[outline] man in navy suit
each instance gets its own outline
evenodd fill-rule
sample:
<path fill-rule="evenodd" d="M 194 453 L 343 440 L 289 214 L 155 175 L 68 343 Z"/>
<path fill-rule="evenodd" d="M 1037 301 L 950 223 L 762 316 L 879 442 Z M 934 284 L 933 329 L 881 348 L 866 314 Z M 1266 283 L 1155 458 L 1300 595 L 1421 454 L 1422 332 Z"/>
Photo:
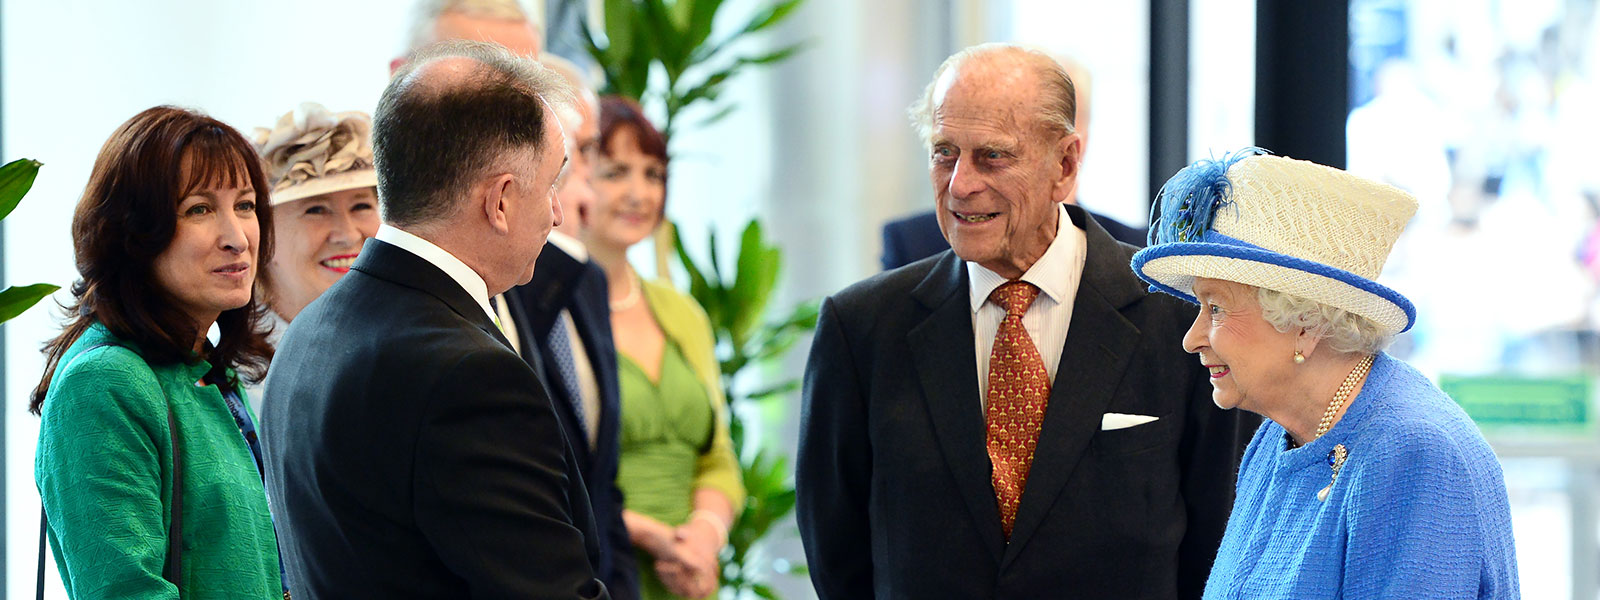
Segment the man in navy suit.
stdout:
<path fill-rule="evenodd" d="M 950 246 L 941 233 L 934 211 L 927 211 L 889 222 L 882 228 L 883 248 L 881 259 L 884 270 L 890 270 L 948 250 Z M 1058 55 L 1056 58 L 1073 82 L 1075 89 L 1076 110 L 1074 126 L 1080 141 L 1080 162 L 1087 148 L 1089 138 L 1091 85 L 1090 74 L 1082 64 L 1068 57 Z M 1092 211 L 1084 210 L 1117 241 L 1141 247 L 1146 243 L 1146 229 L 1131 227 Z M 1067 203 L 1077 204 L 1075 187 L 1068 196 Z"/>
<path fill-rule="evenodd" d="M 953 251 L 858 282 L 824 301 L 806 370 L 797 470 L 797 517 L 813 583 L 821 599 L 1116 598 L 1126 600 L 1200 597 L 1231 508 L 1236 466 L 1255 423 L 1213 405 L 1208 372 L 1182 350 L 1181 339 L 1197 314 L 1193 307 L 1150 292 L 1127 265 L 1135 249 L 1116 241 L 1079 207 L 1064 202 L 1076 183 L 1079 160 L 1071 80 L 1048 55 L 1005 44 L 966 49 L 944 63 L 912 112 L 929 150 L 938 222 Z"/>
<path fill-rule="evenodd" d="M 616 483 L 619 456 L 620 408 L 617 357 L 612 335 L 607 283 L 603 271 L 588 258 L 587 250 L 577 238 L 579 225 L 593 201 L 594 192 L 588 183 L 591 167 L 589 159 L 598 138 L 598 101 L 574 65 L 558 57 L 543 54 L 538 60 L 566 78 L 579 94 L 571 110 L 557 111 L 564 129 L 569 135 L 569 165 L 556 194 L 566 217 L 551 233 L 538 261 L 531 281 L 504 294 L 516 328 L 523 358 L 543 374 L 558 416 L 574 446 L 595 514 L 597 535 L 602 551 L 597 571 L 615 600 L 638 598 L 637 566 L 623 519 L 623 496 Z"/>

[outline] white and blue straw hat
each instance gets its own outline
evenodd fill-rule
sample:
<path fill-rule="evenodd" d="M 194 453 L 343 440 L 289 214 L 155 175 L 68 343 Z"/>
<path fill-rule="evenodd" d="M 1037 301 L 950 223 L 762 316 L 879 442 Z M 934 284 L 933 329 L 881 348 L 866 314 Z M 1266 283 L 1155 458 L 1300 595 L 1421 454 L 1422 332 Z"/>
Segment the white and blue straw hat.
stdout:
<path fill-rule="evenodd" d="M 1415 321 L 1415 308 L 1404 296 L 1376 282 L 1393 245 L 1418 206 L 1415 198 L 1402 190 L 1323 165 L 1265 154 L 1259 148 L 1247 148 L 1219 160 L 1201 160 L 1176 173 L 1159 192 L 1156 219 L 1150 230 L 1150 246 L 1134 255 L 1131 268 L 1153 288 L 1196 303 L 1192 289 L 1195 278 L 1219 279 L 1269 289 L 1319 302 L 1372 320 L 1389 336 L 1408 330 Z"/>

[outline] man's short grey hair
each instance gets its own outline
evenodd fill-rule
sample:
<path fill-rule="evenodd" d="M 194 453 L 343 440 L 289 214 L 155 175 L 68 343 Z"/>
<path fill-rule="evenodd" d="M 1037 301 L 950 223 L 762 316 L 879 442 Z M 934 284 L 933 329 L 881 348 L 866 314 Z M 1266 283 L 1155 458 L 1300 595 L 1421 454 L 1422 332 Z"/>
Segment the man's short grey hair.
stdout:
<path fill-rule="evenodd" d="M 969 61 L 979 59 L 992 59 L 1006 54 L 1024 60 L 1036 70 L 1039 85 L 1038 120 L 1047 130 L 1065 136 L 1075 132 L 1076 102 L 1075 85 L 1069 75 L 1055 59 L 1043 51 L 1014 44 L 990 43 L 966 48 L 946 59 L 936 71 L 920 98 L 909 107 L 908 115 L 925 146 L 929 145 L 934 124 L 933 96 L 937 85 L 946 72 L 959 68 Z"/>
<path fill-rule="evenodd" d="M 1337 353 L 1377 354 L 1393 342 L 1393 337 L 1384 334 L 1381 327 L 1372 319 L 1308 299 L 1265 288 L 1257 288 L 1257 298 L 1263 318 L 1278 331 L 1284 333 L 1303 327 Z"/>
<path fill-rule="evenodd" d="M 474 18 L 513 21 L 526 21 L 536 32 L 542 30 L 542 17 L 535 11 L 528 11 L 519 0 L 421 0 L 417 5 L 413 14 L 407 48 L 407 52 L 413 52 L 436 41 L 434 36 L 436 23 L 440 17 L 448 13 L 455 13 Z"/>
<path fill-rule="evenodd" d="M 374 114 L 373 147 L 383 218 L 398 226 L 421 225 L 449 218 L 458 209 L 460 197 L 480 178 L 494 172 L 525 173 L 529 153 L 564 152 L 565 147 L 547 148 L 544 139 L 550 128 L 559 126 L 544 111 L 546 104 L 555 112 L 572 103 L 572 90 L 563 78 L 530 58 L 516 55 L 498 44 L 456 40 L 431 45 L 410 56 L 385 89 Z M 477 63 L 475 70 L 452 78 L 419 74 L 438 60 L 463 58 Z"/>

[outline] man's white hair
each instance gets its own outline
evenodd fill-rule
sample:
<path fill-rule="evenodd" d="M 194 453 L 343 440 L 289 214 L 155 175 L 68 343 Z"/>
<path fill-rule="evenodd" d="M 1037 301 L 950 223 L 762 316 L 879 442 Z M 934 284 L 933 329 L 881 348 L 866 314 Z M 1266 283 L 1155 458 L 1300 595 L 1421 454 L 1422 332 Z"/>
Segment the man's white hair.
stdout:
<path fill-rule="evenodd" d="M 1014 44 L 1000 43 L 987 43 L 966 48 L 947 58 L 940 66 L 918 100 L 909 107 L 908 115 L 925 146 L 930 144 L 935 110 L 933 99 L 936 87 L 946 72 L 959 68 L 970 60 L 1008 55 L 1026 60 L 1034 69 L 1040 85 L 1038 90 L 1041 94 L 1038 104 L 1040 121 L 1049 130 L 1065 135 L 1075 133 L 1076 95 L 1073 81 L 1057 60 L 1047 53 L 1036 49 Z M 1018 93 L 1035 93 L 1034 89 Z"/>
<path fill-rule="evenodd" d="M 435 41 L 435 25 L 439 18 L 448 13 L 455 13 L 474 18 L 513 21 L 526 21 L 535 32 L 543 32 L 543 0 L 533 0 L 527 8 L 521 0 L 421 0 L 417 5 L 412 17 L 407 54 Z"/>

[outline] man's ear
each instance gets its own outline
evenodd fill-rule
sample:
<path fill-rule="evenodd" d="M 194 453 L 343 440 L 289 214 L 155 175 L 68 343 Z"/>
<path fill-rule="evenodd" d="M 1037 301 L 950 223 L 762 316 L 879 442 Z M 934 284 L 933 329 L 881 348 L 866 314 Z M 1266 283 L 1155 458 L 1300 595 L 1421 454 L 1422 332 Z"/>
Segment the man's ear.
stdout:
<path fill-rule="evenodd" d="M 1053 186 L 1052 193 L 1053 199 L 1058 202 L 1063 202 L 1072 197 L 1077 185 L 1077 178 L 1082 157 L 1082 145 L 1080 137 L 1076 132 L 1062 137 L 1058 142 L 1057 150 L 1060 155 L 1058 176 Z"/>
<path fill-rule="evenodd" d="M 483 181 L 474 195 L 473 202 L 480 207 L 490 226 L 498 234 L 505 235 L 509 233 L 509 218 L 507 212 L 508 206 L 507 202 L 508 196 L 514 193 L 512 188 L 515 184 L 515 177 L 508 173 L 502 173 Z"/>
<path fill-rule="evenodd" d="M 396 57 L 390 61 L 390 73 L 392 77 L 400 68 L 406 64 L 406 57 Z"/>

